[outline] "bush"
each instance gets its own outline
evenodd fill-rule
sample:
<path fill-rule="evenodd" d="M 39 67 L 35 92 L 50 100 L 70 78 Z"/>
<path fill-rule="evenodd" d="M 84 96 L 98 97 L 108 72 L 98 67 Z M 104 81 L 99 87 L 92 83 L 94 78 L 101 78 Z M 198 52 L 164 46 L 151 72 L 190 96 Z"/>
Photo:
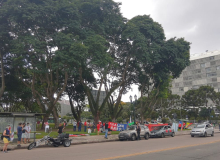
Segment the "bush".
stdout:
<path fill-rule="evenodd" d="M 121 123 L 123 120 L 120 116 L 117 120 L 117 123 Z"/>
<path fill-rule="evenodd" d="M 162 123 L 167 123 L 168 122 L 167 118 L 162 118 Z"/>

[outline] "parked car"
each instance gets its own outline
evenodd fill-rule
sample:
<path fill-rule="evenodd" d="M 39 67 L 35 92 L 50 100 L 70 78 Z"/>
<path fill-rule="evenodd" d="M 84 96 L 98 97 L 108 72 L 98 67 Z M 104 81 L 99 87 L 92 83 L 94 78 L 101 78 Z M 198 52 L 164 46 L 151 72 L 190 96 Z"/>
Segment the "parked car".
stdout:
<path fill-rule="evenodd" d="M 133 141 L 137 139 L 136 125 L 131 125 L 133 126 L 129 126 L 127 130 L 121 131 L 118 136 L 120 141 L 125 140 L 131 140 Z M 140 137 L 144 137 L 146 140 L 149 139 L 150 136 L 150 132 L 148 127 L 143 125 L 140 125 L 141 129 Z"/>
<path fill-rule="evenodd" d="M 193 129 L 192 128 L 190 135 L 191 133 L 191 137 L 198 136 L 202 136 L 207 137 L 209 135 L 214 136 L 214 129 L 212 125 L 208 123 L 203 123 L 201 124 L 196 125 Z"/>
<path fill-rule="evenodd" d="M 159 137 L 164 138 L 166 136 L 170 136 L 174 137 L 175 136 L 175 132 L 174 131 L 171 127 L 172 126 L 166 125 L 164 126 L 157 126 L 153 127 L 150 135 L 152 137 Z"/>

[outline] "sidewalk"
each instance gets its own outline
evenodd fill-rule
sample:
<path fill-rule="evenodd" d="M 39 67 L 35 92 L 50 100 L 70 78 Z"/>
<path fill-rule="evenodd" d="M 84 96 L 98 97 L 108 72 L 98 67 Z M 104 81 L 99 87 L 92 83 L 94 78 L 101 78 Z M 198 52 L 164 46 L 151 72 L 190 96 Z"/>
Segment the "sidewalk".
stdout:
<path fill-rule="evenodd" d="M 70 137 L 71 140 L 72 138 L 72 145 L 76 145 L 92 143 L 96 143 L 109 142 L 118 141 L 119 139 L 118 140 L 118 135 L 109 135 L 107 140 L 106 138 L 105 140 L 104 135 L 99 135 L 101 136 L 88 136 L 74 137 Z M 8 149 L 12 150 L 19 149 L 27 149 L 27 148 L 29 144 L 22 144 L 21 147 L 16 147 L 18 146 L 14 143 L 10 143 L 8 147 Z M 188 135 L 190 134 L 190 130 L 186 131 L 180 131 L 176 132 L 176 134 L 174 135 L 179 136 L 184 135 Z M 3 141 L 0 141 L 0 150 L 2 150 L 3 145 Z M 220 133 L 219 129 L 215 129 L 215 133 Z M 52 146 L 42 145 L 40 146 L 38 147 L 50 147 Z"/>

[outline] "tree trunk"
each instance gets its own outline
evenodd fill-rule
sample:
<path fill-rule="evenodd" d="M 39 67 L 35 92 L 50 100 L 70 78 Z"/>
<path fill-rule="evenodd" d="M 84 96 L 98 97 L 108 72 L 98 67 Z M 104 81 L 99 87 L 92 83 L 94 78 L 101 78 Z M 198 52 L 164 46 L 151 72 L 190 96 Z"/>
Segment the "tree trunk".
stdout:
<path fill-rule="evenodd" d="M 144 124 L 143 121 L 144 123 L 144 116 L 145 115 L 141 114 L 141 123 Z"/>
<path fill-rule="evenodd" d="M 5 72 L 4 74 L 5 70 L 4 71 L 3 57 L 1 53 L 0 54 L 1 68 L 1 74 L 2 78 L 1 76 L 2 84 L 2 85 L 0 89 L 0 99 L 3 95 L 5 90 L 5 74 L 4 76 Z"/>
<path fill-rule="evenodd" d="M 45 127 L 44 122 L 48 122 L 49 116 L 49 114 L 46 114 L 43 118 L 41 130 L 42 129 L 46 128 Z"/>
<path fill-rule="evenodd" d="M 59 124 L 58 119 L 59 121 L 59 117 L 56 109 L 55 107 L 53 110 L 53 115 L 55 126 L 55 128 L 58 128 Z"/>
<path fill-rule="evenodd" d="M 94 119 L 96 126 L 99 122 L 100 118 L 99 111 L 96 115 L 95 117 L 94 115 Z"/>
<path fill-rule="evenodd" d="M 116 122 L 116 118 L 114 116 L 112 119 L 112 122 Z"/>

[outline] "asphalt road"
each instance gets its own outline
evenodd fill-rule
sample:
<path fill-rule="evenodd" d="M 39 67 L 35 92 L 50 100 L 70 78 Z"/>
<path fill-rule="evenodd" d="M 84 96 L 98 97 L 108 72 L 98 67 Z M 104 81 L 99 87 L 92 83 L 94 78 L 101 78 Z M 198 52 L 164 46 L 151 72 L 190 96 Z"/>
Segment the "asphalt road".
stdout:
<path fill-rule="evenodd" d="M 212 160 L 219 159 L 220 153 L 219 149 L 220 141 L 220 134 L 215 134 L 215 137 L 195 137 L 193 138 L 188 135 L 182 136 L 171 137 L 161 138 L 152 138 L 148 140 L 134 141 L 113 142 L 99 143 L 79 145 L 72 145 L 71 147 L 67 148 L 61 146 L 57 148 L 52 147 L 48 148 L 35 148 L 31 151 L 23 149 L 19 150 L 15 150 L 8 153 L 0 153 L 0 159 L 6 159 L 11 160 L 15 159 L 24 160 L 60 160 L 64 159 L 87 160 L 97 160 L 95 159 L 104 160 L 114 159 L 143 160 L 147 159 L 158 160 L 186 160 L 197 159 Z"/>

